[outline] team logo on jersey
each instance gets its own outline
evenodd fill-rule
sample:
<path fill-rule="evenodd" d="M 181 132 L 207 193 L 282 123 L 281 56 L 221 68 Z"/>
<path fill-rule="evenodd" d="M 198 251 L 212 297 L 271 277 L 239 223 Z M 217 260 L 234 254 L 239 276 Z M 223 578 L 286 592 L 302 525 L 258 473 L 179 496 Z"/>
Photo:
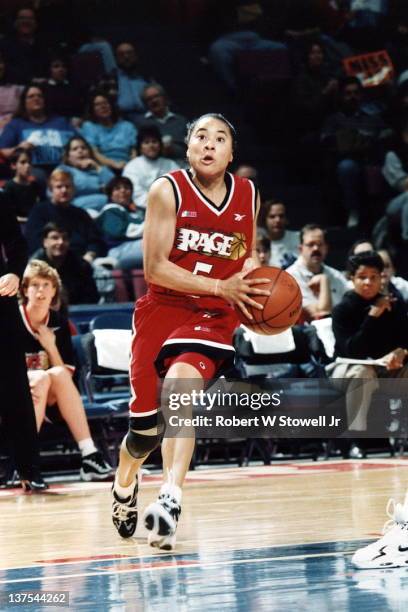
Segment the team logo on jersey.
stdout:
<path fill-rule="evenodd" d="M 209 256 L 213 256 L 233 260 L 237 260 L 246 254 L 247 248 L 246 236 L 242 233 L 224 234 L 220 232 L 204 232 L 189 228 L 178 228 L 178 232 L 176 240 L 176 248 L 184 252 L 193 251 L 202 253 Z"/>
<path fill-rule="evenodd" d="M 245 217 L 246 215 L 244 214 L 234 213 L 234 217 L 235 221 L 242 221 Z"/>
<path fill-rule="evenodd" d="M 186 218 L 197 218 L 198 215 L 196 211 L 189 211 L 186 210 L 182 211 L 181 217 Z"/>

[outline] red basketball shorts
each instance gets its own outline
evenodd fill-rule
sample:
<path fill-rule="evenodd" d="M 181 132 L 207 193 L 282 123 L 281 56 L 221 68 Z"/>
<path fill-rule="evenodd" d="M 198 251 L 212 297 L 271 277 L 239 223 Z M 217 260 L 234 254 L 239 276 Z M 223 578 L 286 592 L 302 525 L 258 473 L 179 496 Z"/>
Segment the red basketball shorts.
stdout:
<path fill-rule="evenodd" d="M 232 335 L 238 323 L 234 310 L 225 302 L 225 306 L 215 308 L 211 308 L 211 300 L 208 301 L 210 308 L 201 308 L 197 305 L 202 302 L 189 297 L 177 298 L 170 303 L 166 298 L 162 300 L 147 294 L 137 301 L 133 319 L 132 354 L 130 368 L 130 379 L 132 395 L 130 406 L 131 416 L 152 416 L 158 408 L 160 379 L 164 376 L 172 360 L 184 353 L 197 353 L 214 361 L 217 369 L 222 365 L 232 361 L 235 352 L 232 343 Z M 205 367 L 206 359 L 200 362 Z"/>

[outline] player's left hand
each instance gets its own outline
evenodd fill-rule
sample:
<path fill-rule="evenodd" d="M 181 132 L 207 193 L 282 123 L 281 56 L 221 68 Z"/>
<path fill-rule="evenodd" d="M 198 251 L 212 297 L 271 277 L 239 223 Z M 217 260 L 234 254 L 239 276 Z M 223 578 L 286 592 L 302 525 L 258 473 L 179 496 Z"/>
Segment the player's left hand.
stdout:
<path fill-rule="evenodd" d="M 8 273 L 0 277 L 0 296 L 5 297 L 11 297 L 16 295 L 18 291 L 19 287 L 19 280 L 18 276 L 12 273 Z"/>

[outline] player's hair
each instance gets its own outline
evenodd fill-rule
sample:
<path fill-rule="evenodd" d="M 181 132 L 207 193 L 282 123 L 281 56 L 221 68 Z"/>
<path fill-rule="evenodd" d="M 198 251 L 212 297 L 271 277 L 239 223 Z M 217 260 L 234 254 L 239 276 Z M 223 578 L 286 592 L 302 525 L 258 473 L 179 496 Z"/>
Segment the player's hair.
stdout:
<path fill-rule="evenodd" d="M 58 271 L 44 261 L 36 259 L 32 259 L 27 265 L 23 274 L 20 293 L 22 303 L 26 304 L 28 300 L 25 294 L 25 290 L 27 290 L 31 281 L 36 277 L 38 277 L 49 280 L 56 290 L 55 296 L 53 298 L 51 305 L 59 303 L 62 284 Z"/>
<path fill-rule="evenodd" d="M 186 137 L 185 142 L 188 145 L 191 138 L 193 132 L 198 122 L 206 118 L 211 118 L 216 119 L 224 123 L 227 127 L 230 133 L 232 140 L 232 144 L 233 152 L 235 152 L 237 148 L 237 132 L 234 126 L 221 113 L 206 113 L 188 123 L 187 128 L 187 133 Z"/>
<path fill-rule="evenodd" d="M 48 184 L 51 188 L 53 182 L 61 180 L 68 180 L 72 185 L 73 186 L 74 185 L 73 180 L 71 173 L 61 169 L 56 168 L 50 175 L 48 180 Z"/>
<path fill-rule="evenodd" d="M 381 273 L 384 268 L 384 263 L 382 259 L 378 253 L 374 251 L 367 251 L 354 255 L 350 256 L 347 263 L 347 270 L 351 277 L 356 273 L 357 269 L 361 266 L 371 267 L 377 269 Z"/>
<path fill-rule="evenodd" d="M 322 232 L 325 242 L 327 242 L 327 230 L 318 224 L 314 223 L 309 223 L 302 227 L 300 231 L 300 244 L 303 244 L 304 235 L 312 231 L 318 230 Z"/>
<path fill-rule="evenodd" d="M 26 149 L 22 147 L 17 147 L 13 152 L 9 158 L 9 163 L 13 165 L 15 165 L 18 161 L 21 155 L 25 154 L 31 162 L 32 160 L 32 152 L 28 149 Z"/>

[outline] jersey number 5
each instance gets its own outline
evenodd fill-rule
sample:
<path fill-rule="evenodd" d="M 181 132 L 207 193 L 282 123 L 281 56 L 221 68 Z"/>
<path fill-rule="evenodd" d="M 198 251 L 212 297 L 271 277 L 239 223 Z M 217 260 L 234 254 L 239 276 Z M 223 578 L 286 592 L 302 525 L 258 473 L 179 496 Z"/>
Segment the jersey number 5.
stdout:
<path fill-rule="evenodd" d="M 202 262 L 196 262 L 194 269 L 192 273 L 196 275 L 200 274 L 210 274 L 211 271 L 213 267 L 213 265 Z"/>

